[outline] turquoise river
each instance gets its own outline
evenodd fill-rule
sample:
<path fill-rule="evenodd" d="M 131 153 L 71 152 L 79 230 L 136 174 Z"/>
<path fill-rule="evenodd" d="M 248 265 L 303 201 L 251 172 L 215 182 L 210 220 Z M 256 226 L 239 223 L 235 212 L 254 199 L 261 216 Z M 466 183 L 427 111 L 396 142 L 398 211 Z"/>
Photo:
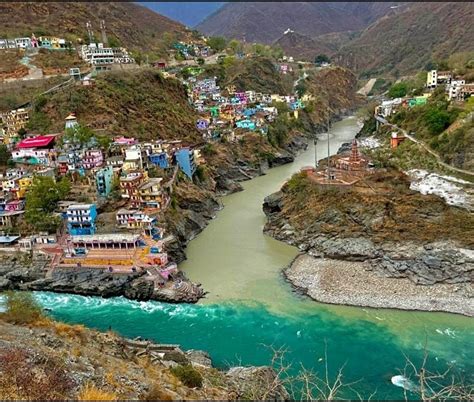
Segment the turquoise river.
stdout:
<path fill-rule="evenodd" d="M 289 285 L 282 279 L 281 271 L 297 254 L 298 250 L 264 235 L 261 230 L 266 220 L 261 208 L 264 197 L 280 188 L 284 181 L 303 166 L 314 163 L 315 151 L 312 144 L 294 163 L 269 170 L 265 175 L 244 183 L 244 191 L 222 198 L 224 208 L 202 233 L 190 243 L 187 252 L 188 260 L 180 266 L 191 279 L 200 282 L 210 295 L 198 305 L 174 305 L 155 302 L 134 302 L 122 298 L 106 299 L 47 293 L 36 293 L 37 298 L 58 319 L 104 330 L 110 328 L 125 336 L 132 337 L 139 336 L 163 342 L 181 344 L 183 348 L 203 349 L 209 352 L 215 365 L 223 368 L 229 365 L 264 365 L 270 363 L 271 352 L 268 346 L 285 347 L 287 360 L 295 370 L 302 366 L 320 372 L 324 367 L 324 352 L 327 347 L 329 372 L 333 373 L 345 363 L 344 376 L 346 382 L 359 381 L 355 386 L 366 397 L 375 390 L 377 399 L 399 399 L 403 397 L 403 390 L 391 384 L 390 378 L 403 369 L 406 355 L 419 363 L 426 345 L 429 352 L 429 369 L 440 370 L 453 363 L 472 383 L 474 372 L 474 327 L 471 318 L 451 314 L 381 310 L 320 304 L 294 293 Z M 334 124 L 330 132 L 331 153 L 335 152 L 342 142 L 350 141 L 359 128 L 356 119 L 352 117 Z M 327 136 L 322 135 L 317 147 L 317 155 L 321 158 L 327 155 Z"/>

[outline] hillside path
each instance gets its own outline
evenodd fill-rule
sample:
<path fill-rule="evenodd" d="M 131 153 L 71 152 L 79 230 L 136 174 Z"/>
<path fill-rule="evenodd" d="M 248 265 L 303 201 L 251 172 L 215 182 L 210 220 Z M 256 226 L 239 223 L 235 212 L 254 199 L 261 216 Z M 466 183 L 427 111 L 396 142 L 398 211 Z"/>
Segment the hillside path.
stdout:
<path fill-rule="evenodd" d="M 419 145 L 437 159 L 437 162 L 444 167 L 452 171 L 468 175 L 474 177 L 474 172 L 467 170 L 455 167 L 451 165 L 444 162 L 439 154 L 433 150 L 430 146 L 423 141 L 415 138 L 411 135 L 405 130 L 389 122 L 385 119 L 380 116 L 375 115 L 375 119 L 381 123 L 381 124 L 388 125 L 402 132 L 404 136 L 413 142 Z"/>
<path fill-rule="evenodd" d="M 362 88 L 357 91 L 358 94 L 366 96 L 369 94 L 375 84 L 376 80 L 376 78 L 371 78 Z"/>

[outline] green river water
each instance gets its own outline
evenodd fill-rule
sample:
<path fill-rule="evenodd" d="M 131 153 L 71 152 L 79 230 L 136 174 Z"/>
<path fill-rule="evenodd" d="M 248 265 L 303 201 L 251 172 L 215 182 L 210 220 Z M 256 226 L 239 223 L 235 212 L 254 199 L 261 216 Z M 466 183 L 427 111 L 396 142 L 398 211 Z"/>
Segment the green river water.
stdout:
<path fill-rule="evenodd" d="M 425 343 L 430 354 L 430 368 L 440 370 L 452 363 L 472 382 L 474 375 L 474 322 L 466 317 L 440 313 L 408 312 L 325 305 L 317 303 L 294 293 L 281 276 L 281 269 L 290 263 L 297 253 L 297 249 L 263 235 L 262 230 L 265 220 L 261 207 L 264 197 L 280 188 L 284 181 L 303 166 L 314 163 L 314 148 L 312 144 L 294 163 L 269 170 L 266 175 L 244 183 L 244 191 L 223 198 L 224 208 L 202 233 L 189 244 L 187 251 L 188 260 L 181 265 L 188 277 L 202 284 L 210 295 L 198 305 L 176 305 L 154 302 L 133 302 L 123 298 L 105 299 L 37 292 L 37 298 L 56 318 L 105 330 L 110 327 L 124 336 L 140 336 L 168 343 L 180 343 L 183 348 L 203 349 L 209 352 L 216 366 L 269 364 L 271 353 L 266 345 L 287 348 L 287 359 L 296 370 L 301 364 L 316 371 L 324 369 L 324 351 L 327 344 L 328 364 L 331 373 L 346 363 L 344 373 L 346 382 L 361 380 L 354 386 L 366 396 L 377 390 L 377 399 L 399 399 L 403 397 L 402 389 L 391 384 L 390 379 L 404 367 L 404 353 L 419 363 Z M 358 130 L 356 118 L 349 118 L 334 124 L 330 132 L 331 152 L 335 152 L 342 142 L 350 141 Z M 317 146 L 318 157 L 327 156 L 327 141 L 322 137 Z"/>

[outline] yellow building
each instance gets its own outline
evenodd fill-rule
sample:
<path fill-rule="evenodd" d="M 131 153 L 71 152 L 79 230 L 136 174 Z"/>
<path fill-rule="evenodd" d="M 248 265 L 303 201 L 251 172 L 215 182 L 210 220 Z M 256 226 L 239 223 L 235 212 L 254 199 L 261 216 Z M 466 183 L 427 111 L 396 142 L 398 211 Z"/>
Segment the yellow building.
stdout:
<path fill-rule="evenodd" d="M 148 208 L 161 209 L 166 202 L 166 196 L 162 190 L 161 181 L 162 183 L 162 178 L 152 178 L 140 186 L 139 190 L 140 198 L 140 206 L 143 208 Z"/>

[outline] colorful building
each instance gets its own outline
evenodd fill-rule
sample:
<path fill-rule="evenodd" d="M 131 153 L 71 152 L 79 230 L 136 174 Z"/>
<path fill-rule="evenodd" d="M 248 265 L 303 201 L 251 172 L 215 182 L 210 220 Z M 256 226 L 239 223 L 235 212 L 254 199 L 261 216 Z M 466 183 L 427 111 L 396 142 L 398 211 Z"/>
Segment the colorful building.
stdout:
<path fill-rule="evenodd" d="M 180 169 L 181 169 L 191 180 L 197 168 L 194 157 L 194 153 L 190 149 L 186 147 L 187 148 L 182 148 L 176 151 L 175 154 L 176 161 Z"/>
<path fill-rule="evenodd" d="M 95 204 L 73 204 L 68 207 L 66 213 L 67 225 L 68 233 L 72 235 L 93 235 L 96 231 L 96 227 L 95 222 L 97 215 L 96 207 Z"/>
<path fill-rule="evenodd" d="M 103 197 L 107 197 L 110 193 L 112 189 L 113 175 L 114 177 L 113 166 L 107 166 L 98 170 L 95 175 L 96 189 L 98 196 Z"/>
<path fill-rule="evenodd" d="M 140 199 L 140 206 L 143 208 L 149 208 L 158 209 L 162 208 L 166 201 L 166 196 L 163 192 L 161 186 L 162 178 L 151 178 L 146 182 L 141 185 L 139 189 Z"/>
<path fill-rule="evenodd" d="M 139 172 L 130 173 L 125 176 L 120 177 L 120 184 L 121 194 L 122 198 L 128 199 L 133 207 L 140 207 L 140 196 L 139 189 L 141 185 L 145 182 L 147 178 L 145 173 Z"/>
<path fill-rule="evenodd" d="M 154 153 L 148 156 L 150 163 L 163 169 L 169 168 L 168 156 L 166 152 L 162 152 L 158 153 Z"/>
<path fill-rule="evenodd" d="M 82 160 L 82 165 L 84 169 L 91 169 L 102 166 L 104 159 L 102 151 L 99 149 L 92 149 L 90 150 L 86 150 L 84 153 Z"/>

